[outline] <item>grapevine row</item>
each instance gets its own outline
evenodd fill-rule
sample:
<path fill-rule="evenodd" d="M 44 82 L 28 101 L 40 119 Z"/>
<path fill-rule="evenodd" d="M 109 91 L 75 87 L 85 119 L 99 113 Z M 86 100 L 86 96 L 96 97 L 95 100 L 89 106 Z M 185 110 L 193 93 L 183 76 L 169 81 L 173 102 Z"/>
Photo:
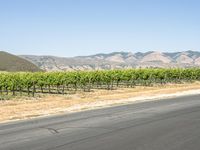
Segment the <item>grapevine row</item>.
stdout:
<path fill-rule="evenodd" d="M 150 86 L 154 84 L 178 83 L 190 81 L 200 80 L 200 69 L 196 68 L 190 68 L 186 69 L 136 69 L 118 70 L 96 71 L 83 71 L 61 72 L 43 72 L 31 73 L 29 72 L 25 73 L 21 72 L 17 73 L 10 73 L 4 72 L 0 73 L 0 94 L 6 94 L 12 93 L 12 95 L 27 93 L 29 95 L 33 95 L 33 97 L 35 93 L 50 93 L 65 94 L 70 91 L 74 92 L 78 90 L 90 91 L 91 89 L 100 88 L 109 90 L 120 86 L 123 87 L 133 87 L 136 85 Z"/>

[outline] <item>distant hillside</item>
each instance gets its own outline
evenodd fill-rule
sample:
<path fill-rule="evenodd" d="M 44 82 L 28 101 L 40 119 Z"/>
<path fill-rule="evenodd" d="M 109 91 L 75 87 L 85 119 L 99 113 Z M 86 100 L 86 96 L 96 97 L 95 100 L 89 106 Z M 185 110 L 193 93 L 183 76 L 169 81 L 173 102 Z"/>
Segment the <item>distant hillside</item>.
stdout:
<path fill-rule="evenodd" d="M 41 69 L 40 68 L 29 61 L 22 58 L 8 53 L 3 51 L 0 51 L 0 71 L 28 71 L 32 72 L 41 71 Z"/>
<path fill-rule="evenodd" d="M 32 62 L 36 65 L 42 69 L 49 71 L 54 71 L 77 70 L 90 70 L 107 69 L 111 69 L 134 68 L 145 68 L 149 67 L 156 68 L 172 68 L 179 67 L 183 68 L 194 67 L 200 67 L 200 52 L 196 51 L 192 51 L 174 52 L 170 53 L 154 51 L 151 51 L 143 53 L 139 52 L 134 53 L 128 52 L 117 52 L 106 54 L 99 54 L 87 56 L 80 56 L 68 58 L 63 57 L 47 56 L 38 56 L 28 55 L 20 56 Z"/>

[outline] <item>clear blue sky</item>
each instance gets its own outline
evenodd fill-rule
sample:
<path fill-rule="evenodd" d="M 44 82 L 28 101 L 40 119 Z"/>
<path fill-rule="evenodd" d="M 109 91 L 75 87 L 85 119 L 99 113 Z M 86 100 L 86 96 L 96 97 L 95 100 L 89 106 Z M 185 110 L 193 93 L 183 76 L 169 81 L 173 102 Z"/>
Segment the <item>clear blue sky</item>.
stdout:
<path fill-rule="evenodd" d="M 200 0 L 0 0 L 0 50 L 4 50 L 16 54 L 27 54 L 48 55 L 67 56 L 86 55 L 98 53 L 107 53 L 115 51 L 129 51 L 133 52 L 140 51 L 144 52 L 149 50 L 166 51 L 200 50 Z"/>

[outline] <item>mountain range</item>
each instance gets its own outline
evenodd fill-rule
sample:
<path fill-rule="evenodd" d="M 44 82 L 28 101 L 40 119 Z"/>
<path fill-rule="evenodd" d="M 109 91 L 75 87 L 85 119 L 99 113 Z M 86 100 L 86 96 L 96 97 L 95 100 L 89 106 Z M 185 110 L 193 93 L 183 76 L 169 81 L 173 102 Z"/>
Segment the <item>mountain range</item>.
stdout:
<path fill-rule="evenodd" d="M 33 63 L 41 69 L 48 71 L 58 71 L 81 70 L 91 70 L 112 69 L 135 68 L 175 68 L 179 67 L 181 68 L 196 67 L 200 67 L 200 52 L 198 51 L 194 51 L 188 50 L 190 51 L 174 52 L 161 52 L 157 51 L 141 52 L 131 53 L 133 52 L 115 52 L 107 54 L 102 53 L 88 56 L 66 57 L 46 56 L 24 55 L 19 56 Z"/>

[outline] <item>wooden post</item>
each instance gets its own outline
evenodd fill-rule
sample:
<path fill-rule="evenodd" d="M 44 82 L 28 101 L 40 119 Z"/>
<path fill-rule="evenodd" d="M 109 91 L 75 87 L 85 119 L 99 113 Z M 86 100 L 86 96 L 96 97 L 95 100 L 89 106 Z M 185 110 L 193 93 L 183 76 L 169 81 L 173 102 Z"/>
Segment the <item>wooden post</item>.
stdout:
<path fill-rule="evenodd" d="M 30 89 L 29 85 L 27 89 L 28 93 L 28 96 L 30 96 Z"/>
<path fill-rule="evenodd" d="M 49 93 L 51 93 L 51 88 L 49 84 L 48 87 Z"/>
<path fill-rule="evenodd" d="M 65 92 L 65 86 L 63 84 L 62 91 L 63 96 Z"/>
<path fill-rule="evenodd" d="M 35 94 L 35 89 L 36 91 L 35 86 L 35 82 L 33 85 L 32 95 L 34 98 Z"/>

